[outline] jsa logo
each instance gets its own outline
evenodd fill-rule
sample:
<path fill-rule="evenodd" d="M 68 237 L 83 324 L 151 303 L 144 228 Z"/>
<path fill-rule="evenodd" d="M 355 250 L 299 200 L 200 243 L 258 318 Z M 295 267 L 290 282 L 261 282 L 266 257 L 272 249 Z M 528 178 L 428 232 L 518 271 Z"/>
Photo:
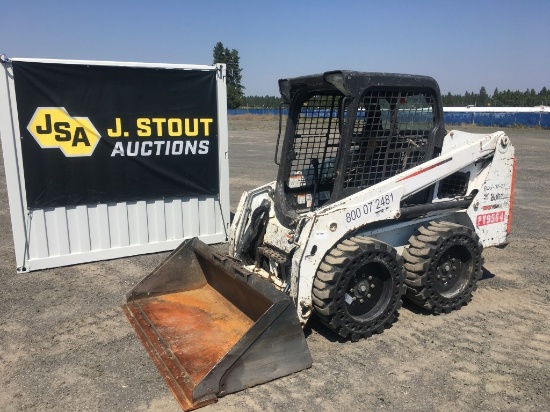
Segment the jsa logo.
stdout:
<path fill-rule="evenodd" d="M 64 107 L 55 107 L 45 108 L 43 107 L 36 110 L 27 128 L 31 134 L 42 148 L 58 148 L 68 157 L 91 156 L 101 137 L 97 130 L 87 117 L 71 117 Z"/>

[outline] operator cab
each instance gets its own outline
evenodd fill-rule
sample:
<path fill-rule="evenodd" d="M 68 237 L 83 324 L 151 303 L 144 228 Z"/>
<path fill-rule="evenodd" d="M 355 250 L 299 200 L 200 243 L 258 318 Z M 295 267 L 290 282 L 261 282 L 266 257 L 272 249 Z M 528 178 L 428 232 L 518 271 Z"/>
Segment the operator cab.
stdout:
<path fill-rule="evenodd" d="M 431 159 L 440 153 L 442 141 L 445 134 L 439 88 L 434 79 L 424 76 L 343 71 L 336 71 L 317 75 L 279 80 L 280 93 L 288 106 L 288 116 L 278 174 L 275 207 L 283 222 L 289 224 L 302 214 L 351 195 Z M 413 196 L 416 204 L 426 202 L 428 197 L 428 192 Z"/>

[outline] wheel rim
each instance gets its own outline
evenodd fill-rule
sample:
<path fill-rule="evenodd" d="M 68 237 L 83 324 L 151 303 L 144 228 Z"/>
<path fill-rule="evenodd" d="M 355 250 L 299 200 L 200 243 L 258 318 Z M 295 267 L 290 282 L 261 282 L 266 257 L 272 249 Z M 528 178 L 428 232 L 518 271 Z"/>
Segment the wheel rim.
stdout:
<path fill-rule="evenodd" d="M 453 245 L 443 252 L 439 260 L 435 269 L 434 289 L 442 296 L 446 298 L 451 298 L 462 292 L 466 287 L 471 279 L 473 267 L 473 256 L 466 246 L 459 245 Z"/>
<path fill-rule="evenodd" d="M 345 307 L 349 315 L 360 321 L 372 319 L 378 312 L 382 312 L 386 306 L 391 296 L 390 292 L 392 283 L 392 279 L 389 270 L 384 264 L 377 262 L 368 262 L 357 269 L 347 283 L 344 296 L 345 302 Z"/>

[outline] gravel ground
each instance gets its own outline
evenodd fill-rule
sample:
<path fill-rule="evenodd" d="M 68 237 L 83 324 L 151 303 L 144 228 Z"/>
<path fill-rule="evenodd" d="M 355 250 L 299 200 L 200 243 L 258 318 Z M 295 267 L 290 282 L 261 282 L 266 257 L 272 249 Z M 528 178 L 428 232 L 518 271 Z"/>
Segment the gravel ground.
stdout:
<path fill-rule="evenodd" d="M 547 411 L 550 401 L 550 277 L 547 263 L 550 257 L 550 185 L 550 130 L 506 129 L 517 151 L 518 166 L 512 243 L 504 250 L 492 248 L 485 250 L 485 273 L 470 305 L 448 315 L 434 316 L 426 314 L 411 305 L 405 304 L 396 323 L 382 334 L 354 343 L 341 341 L 332 333 L 313 321 L 304 331 L 313 357 L 313 367 L 299 373 L 222 398 L 217 404 L 205 407 L 202 411 L 328 411 L 337 410 L 430 411 Z M 163 259 L 166 253 L 99 262 L 17 275 L 16 271 L 4 171 L 0 175 L 0 390 L 0 411 L 180 411 L 178 405 L 120 309 L 127 291 Z M 236 208 L 241 192 L 274 179 L 277 170 L 272 160 L 277 130 L 277 120 L 230 119 L 230 178 L 232 211 Z M 460 127 L 473 132 L 493 131 L 485 128 Z"/>

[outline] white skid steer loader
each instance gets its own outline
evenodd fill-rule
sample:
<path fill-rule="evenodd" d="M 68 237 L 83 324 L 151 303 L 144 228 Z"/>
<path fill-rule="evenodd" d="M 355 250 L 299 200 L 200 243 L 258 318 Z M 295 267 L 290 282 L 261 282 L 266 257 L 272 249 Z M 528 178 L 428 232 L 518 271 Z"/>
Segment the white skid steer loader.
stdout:
<path fill-rule="evenodd" d="M 311 359 L 301 328 L 313 314 L 338 334 L 353 341 L 381 332 L 395 320 L 403 296 L 432 313 L 446 313 L 468 303 L 482 274 L 482 248 L 490 246 L 506 246 L 511 224 L 515 169 L 514 147 L 503 131 L 485 135 L 445 130 L 439 87 L 431 77 L 409 75 L 337 71 L 279 81 L 281 94 L 289 110 L 280 155 L 278 138 L 275 161 L 280 165 L 276 181 L 243 194 L 232 224 L 228 256 L 219 255 L 196 239 L 186 242 L 129 293 L 124 310 L 184 409 L 193 409 L 225 395 L 311 366 Z"/>

